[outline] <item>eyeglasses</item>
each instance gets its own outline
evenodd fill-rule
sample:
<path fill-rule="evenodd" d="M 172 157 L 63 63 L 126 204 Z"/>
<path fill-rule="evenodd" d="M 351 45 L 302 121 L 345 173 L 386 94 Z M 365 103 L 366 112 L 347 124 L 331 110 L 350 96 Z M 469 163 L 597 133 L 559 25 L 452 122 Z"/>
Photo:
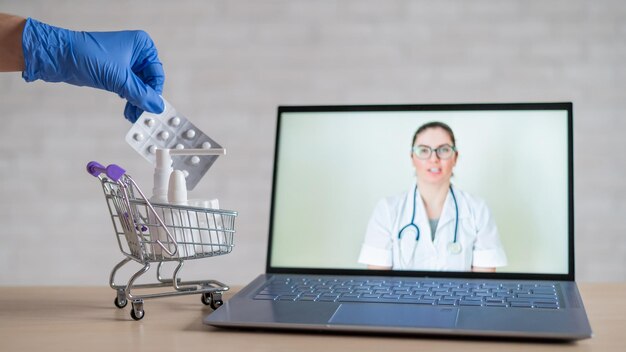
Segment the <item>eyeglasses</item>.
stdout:
<path fill-rule="evenodd" d="M 425 160 L 429 159 L 432 155 L 433 150 L 439 159 L 444 160 L 450 159 L 456 151 L 456 147 L 446 144 L 444 144 L 434 149 L 429 146 L 423 145 L 414 146 L 412 149 L 417 158 Z"/>

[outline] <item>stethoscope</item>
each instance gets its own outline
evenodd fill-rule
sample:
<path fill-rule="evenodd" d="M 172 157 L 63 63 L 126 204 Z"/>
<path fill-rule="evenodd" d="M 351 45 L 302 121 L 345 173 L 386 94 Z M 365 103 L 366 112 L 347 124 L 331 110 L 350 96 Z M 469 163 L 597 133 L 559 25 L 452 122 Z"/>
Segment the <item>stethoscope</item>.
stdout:
<path fill-rule="evenodd" d="M 417 243 L 420 237 L 420 230 L 415 221 L 416 210 L 417 184 L 414 189 L 413 200 L 413 209 L 412 213 L 411 222 L 403 227 L 398 233 L 398 238 L 399 242 L 402 238 L 404 232 L 413 229 L 416 233 L 416 237 L 415 241 L 410 258 L 413 262 L 414 255 L 417 247 Z M 457 200 L 451 185 L 450 187 L 450 191 L 454 201 L 455 209 L 456 213 L 455 220 L 455 225 L 454 236 L 453 241 L 447 244 L 447 249 L 448 253 L 453 254 L 458 254 L 462 252 L 462 247 L 457 238 L 458 231 L 458 227 L 459 213 Z M 403 258 L 401 251 L 402 245 L 398 242 L 399 250 L 399 254 L 401 261 Z"/>

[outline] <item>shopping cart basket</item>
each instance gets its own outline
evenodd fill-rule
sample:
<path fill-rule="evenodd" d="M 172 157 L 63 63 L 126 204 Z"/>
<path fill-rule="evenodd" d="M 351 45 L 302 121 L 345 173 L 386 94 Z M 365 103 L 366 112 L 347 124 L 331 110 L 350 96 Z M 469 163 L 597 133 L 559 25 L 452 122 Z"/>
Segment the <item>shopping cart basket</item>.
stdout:
<path fill-rule="evenodd" d="M 132 178 L 119 166 L 112 164 L 106 167 L 94 161 L 87 163 L 87 172 L 100 179 L 121 253 L 127 257 L 115 265 L 110 275 L 109 285 L 117 292 L 114 303 L 118 308 L 124 308 L 130 300 L 132 306 L 131 317 L 136 320 L 142 319 L 145 314 L 142 301 L 153 298 L 192 294 L 200 294 L 203 303 L 215 309 L 223 304 L 222 293 L 230 288 L 217 280 L 182 281 L 179 274 L 186 260 L 212 257 L 230 253 L 233 247 L 234 223 L 238 212 L 150 202 Z M 116 272 L 132 260 L 144 266 L 131 276 L 125 286 L 115 283 Z M 152 283 L 139 284 L 135 281 L 150 269 L 151 263 L 158 263 L 156 273 L 156 281 Z M 171 278 L 164 278 L 161 273 L 164 262 L 178 262 Z M 152 289 L 165 287 L 172 288 L 165 291 L 137 294 L 132 290 L 137 289 Z"/>

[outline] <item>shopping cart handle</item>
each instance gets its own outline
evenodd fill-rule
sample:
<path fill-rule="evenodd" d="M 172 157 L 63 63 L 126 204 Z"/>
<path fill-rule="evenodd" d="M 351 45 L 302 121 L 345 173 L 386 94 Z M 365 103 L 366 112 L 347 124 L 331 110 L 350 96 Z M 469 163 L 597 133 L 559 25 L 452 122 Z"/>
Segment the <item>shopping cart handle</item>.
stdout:
<path fill-rule="evenodd" d="M 97 178 L 101 173 L 105 173 L 110 179 L 116 182 L 125 174 L 125 170 L 119 166 L 115 164 L 111 164 L 106 167 L 99 163 L 94 161 L 88 163 L 86 168 L 88 173 Z"/>

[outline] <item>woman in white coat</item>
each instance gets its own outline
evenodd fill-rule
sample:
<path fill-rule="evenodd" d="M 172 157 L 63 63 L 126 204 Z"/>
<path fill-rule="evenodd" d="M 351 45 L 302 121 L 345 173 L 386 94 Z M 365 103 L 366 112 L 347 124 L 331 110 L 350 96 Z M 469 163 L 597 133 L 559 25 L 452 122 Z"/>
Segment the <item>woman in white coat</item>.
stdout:
<path fill-rule="evenodd" d="M 379 201 L 368 224 L 364 241 L 359 257 L 359 263 L 366 264 L 369 269 L 388 270 L 445 271 L 495 271 L 496 267 L 506 266 L 507 261 L 494 219 L 484 201 L 453 186 L 450 181 L 458 156 L 454 134 L 449 126 L 440 122 L 430 122 L 420 127 L 414 135 L 411 156 L 416 175 L 416 183 L 404 194 L 385 198 Z"/>

